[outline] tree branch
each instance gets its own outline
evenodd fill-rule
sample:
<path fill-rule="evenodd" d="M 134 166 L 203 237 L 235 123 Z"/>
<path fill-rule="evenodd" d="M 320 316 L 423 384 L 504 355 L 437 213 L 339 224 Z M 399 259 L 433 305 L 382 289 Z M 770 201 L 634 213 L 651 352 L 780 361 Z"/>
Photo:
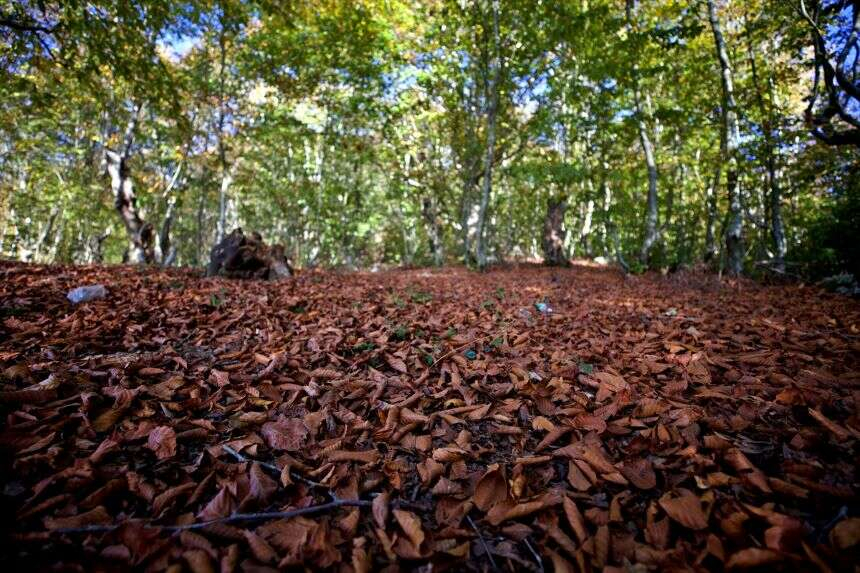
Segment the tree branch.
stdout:
<path fill-rule="evenodd" d="M 19 32 L 23 32 L 52 34 L 60 27 L 57 25 L 49 27 L 33 22 L 25 22 L 13 19 L 4 15 L 0 15 L 0 27 L 8 28 Z"/>

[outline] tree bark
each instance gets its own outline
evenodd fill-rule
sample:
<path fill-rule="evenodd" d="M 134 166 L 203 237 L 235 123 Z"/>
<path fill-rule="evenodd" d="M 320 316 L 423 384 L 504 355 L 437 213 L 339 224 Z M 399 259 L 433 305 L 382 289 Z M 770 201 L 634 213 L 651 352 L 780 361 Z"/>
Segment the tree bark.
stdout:
<path fill-rule="evenodd" d="M 143 111 L 143 106 L 138 104 L 133 115 L 126 128 L 121 151 L 105 149 L 105 158 L 116 208 L 122 220 L 127 232 L 129 243 L 128 249 L 124 256 L 124 262 L 135 264 L 151 263 L 154 259 L 154 249 L 155 233 L 152 225 L 146 222 L 142 217 L 138 208 L 137 204 L 129 161 L 132 151 L 137 124 Z"/>
<path fill-rule="evenodd" d="M 716 51 L 721 73 L 723 133 L 725 137 L 726 183 L 726 190 L 729 206 L 728 220 L 725 233 L 727 271 L 733 275 L 740 275 L 743 270 L 744 251 L 742 206 L 738 181 L 740 133 L 733 84 L 733 73 L 714 0 L 707 0 L 708 14 L 714 38 Z"/>
<path fill-rule="evenodd" d="M 152 226 L 143 220 L 138 209 L 127 156 L 108 149 L 106 152 L 107 168 L 111 181 L 111 186 L 115 201 L 115 206 L 125 226 L 129 241 L 129 247 L 125 258 L 127 262 L 134 264 L 149 263 L 153 261 L 153 241 L 154 235 Z"/>
<path fill-rule="evenodd" d="M 441 226 L 437 209 L 433 197 L 424 197 L 422 201 L 422 213 L 427 225 L 429 241 L 429 247 L 433 260 L 435 266 L 441 266 L 444 261 L 444 246 L 442 241 Z"/>
<path fill-rule="evenodd" d="M 706 217 L 704 262 L 709 263 L 715 259 L 717 253 L 716 236 L 715 231 L 717 216 L 717 191 L 719 187 L 722 173 L 722 152 L 714 168 L 714 172 L 706 189 Z"/>
<path fill-rule="evenodd" d="M 30 251 L 28 259 L 32 261 L 39 261 L 41 257 L 42 249 L 47 240 L 47 238 L 52 231 L 60 210 L 59 206 L 55 205 L 51 211 L 47 221 L 43 226 L 41 231 L 31 250 Z"/>
<path fill-rule="evenodd" d="M 233 173 L 232 166 L 228 164 L 224 130 L 226 118 L 226 96 L 225 92 L 226 70 L 226 45 L 227 41 L 223 14 L 222 16 L 219 43 L 220 54 L 218 100 L 218 150 L 221 173 L 221 180 L 219 190 L 219 216 L 216 228 L 216 245 L 222 241 L 226 233 L 228 192 L 233 180 Z"/>
<path fill-rule="evenodd" d="M 566 266 L 568 262 L 564 249 L 566 232 L 563 226 L 565 213 L 568 206 L 567 197 L 549 197 L 547 204 L 547 211 L 544 223 L 543 236 L 543 240 L 544 264 L 551 266 Z"/>
<path fill-rule="evenodd" d="M 478 267 L 483 270 L 487 266 L 486 247 L 486 242 L 484 234 L 487 212 L 492 190 L 492 181 L 495 156 L 496 122 L 498 103 L 498 85 L 500 78 L 500 52 L 499 11 L 499 0 L 492 0 L 491 4 L 494 53 L 489 66 L 485 95 L 487 99 L 486 107 L 487 131 L 486 150 L 482 190 L 479 208 L 476 235 L 476 252 Z"/>
<path fill-rule="evenodd" d="M 638 67 L 634 62 L 632 70 L 632 74 L 634 90 L 634 109 L 637 121 L 638 133 L 644 156 L 648 175 L 648 190 L 646 202 L 645 229 L 645 234 L 640 252 L 640 259 L 644 265 L 648 265 L 650 251 L 659 239 L 658 190 L 658 175 L 654 145 L 648 132 L 648 122 L 642 104 L 642 98 L 638 76 Z M 627 26 L 628 32 L 632 34 L 635 28 L 633 20 L 633 13 L 636 7 L 636 0 L 627 0 L 626 5 Z"/>
<path fill-rule="evenodd" d="M 585 213 L 579 239 L 583 253 L 587 258 L 591 258 L 593 254 L 593 251 L 591 243 L 591 237 L 595 207 L 595 202 L 593 198 L 589 198 L 585 207 Z M 591 183 L 589 182 L 589 191 L 591 188 Z"/>
<path fill-rule="evenodd" d="M 764 155 L 769 195 L 770 227 L 774 250 L 773 262 L 775 270 L 783 273 L 785 269 L 785 258 L 787 250 L 781 203 L 782 196 L 776 159 L 777 149 L 774 132 L 776 123 L 772 111 L 773 101 L 770 102 L 771 108 L 767 107 L 757 71 L 757 66 L 750 38 L 747 34 L 747 46 L 752 80 L 756 94 L 756 98 L 762 120 L 762 128 L 765 146 Z"/>

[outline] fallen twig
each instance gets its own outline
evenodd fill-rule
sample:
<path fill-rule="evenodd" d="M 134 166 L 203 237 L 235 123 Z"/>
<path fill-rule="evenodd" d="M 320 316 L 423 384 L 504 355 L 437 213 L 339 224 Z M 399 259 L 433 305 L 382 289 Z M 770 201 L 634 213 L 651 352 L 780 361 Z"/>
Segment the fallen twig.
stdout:
<path fill-rule="evenodd" d="M 114 531 L 126 523 L 142 523 L 144 528 L 171 532 L 189 530 L 204 529 L 211 525 L 247 521 L 263 521 L 273 519 L 288 519 L 300 516 L 321 513 L 342 507 L 372 507 L 373 502 L 368 500 L 337 498 L 327 503 L 283 511 L 248 513 L 235 513 L 225 517 L 206 521 L 180 525 L 157 525 L 145 520 L 130 520 L 119 524 L 103 525 L 92 525 L 79 527 L 57 528 L 49 530 L 43 533 L 67 534 L 80 533 L 105 533 Z M 429 511 L 426 505 L 395 500 L 389 503 L 392 507 Z"/>
<path fill-rule="evenodd" d="M 529 550 L 536 561 L 539 569 L 540 573 L 544 573 L 545 570 L 543 564 L 542 560 L 539 554 L 533 547 L 528 540 L 528 538 L 523 538 L 524 543 Z"/>
<path fill-rule="evenodd" d="M 229 516 L 212 520 L 181 525 L 155 525 L 143 521 L 143 526 L 147 528 L 162 531 L 178 531 L 202 529 L 214 524 L 229 523 L 245 521 L 261 521 L 273 519 L 289 519 L 294 517 L 319 513 L 342 507 L 372 507 L 372 501 L 354 499 L 337 499 L 326 503 L 285 511 L 250 513 L 235 513 Z M 60 528 L 49 530 L 48 533 L 66 534 L 79 533 L 88 533 L 111 532 L 121 527 L 123 523 L 110 525 L 93 525 L 80 527 Z M 124 522 L 129 523 L 134 521 Z"/>
<path fill-rule="evenodd" d="M 475 532 L 478 537 L 483 549 L 489 560 L 491 564 L 494 571 L 498 571 L 498 567 L 496 563 L 488 545 L 485 539 L 480 531 L 470 516 L 466 514 L 466 519 L 471 527 Z"/>
<path fill-rule="evenodd" d="M 223 450 L 241 462 L 254 462 L 280 476 L 283 470 L 274 464 L 249 458 L 245 456 L 231 447 L 226 445 L 222 445 Z M 312 487 L 325 489 L 334 499 L 338 499 L 331 491 L 330 487 L 324 484 L 308 479 L 293 471 L 290 471 L 290 477 Z"/>

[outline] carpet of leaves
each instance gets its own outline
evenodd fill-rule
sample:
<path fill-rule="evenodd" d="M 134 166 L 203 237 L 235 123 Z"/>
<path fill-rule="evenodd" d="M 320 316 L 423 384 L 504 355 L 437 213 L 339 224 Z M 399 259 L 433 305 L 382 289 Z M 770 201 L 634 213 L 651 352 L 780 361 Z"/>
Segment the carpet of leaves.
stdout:
<path fill-rule="evenodd" d="M 860 562 L 857 445 L 860 434 L 860 303 L 804 286 L 764 286 L 694 274 L 626 278 L 610 270 L 585 267 L 557 270 L 526 266 L 478 274 L 460 268 L 362 273 L 308 272 L 280 282 L 207 280 L 192 272 L 90 267 L 39 267 L 4 263 L 0 265 L 0 523 L 3 539 L 2 559 L 17 569 L 222 571 L 321 570 L 685 571 L 757 568 L 794 571 L 856 571 Z M 73 286 L 106 284 L 107 299 L 72 306 L 64 296 Z"/>

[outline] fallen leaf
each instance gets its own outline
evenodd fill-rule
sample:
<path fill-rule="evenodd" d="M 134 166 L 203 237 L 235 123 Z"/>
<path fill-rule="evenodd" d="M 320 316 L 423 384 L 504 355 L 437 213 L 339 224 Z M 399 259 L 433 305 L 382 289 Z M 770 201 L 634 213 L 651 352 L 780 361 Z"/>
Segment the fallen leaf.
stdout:
<path fill-rule="evenodd" d="M 177 444 L 176 439 L 176 435 L 173 429 L 167 426 L 158 426 L 150 431 L 147 443 L 147 448 L 153 451 L 158 459 L 167 459 L 173 457 L 176 453 Z"/>

